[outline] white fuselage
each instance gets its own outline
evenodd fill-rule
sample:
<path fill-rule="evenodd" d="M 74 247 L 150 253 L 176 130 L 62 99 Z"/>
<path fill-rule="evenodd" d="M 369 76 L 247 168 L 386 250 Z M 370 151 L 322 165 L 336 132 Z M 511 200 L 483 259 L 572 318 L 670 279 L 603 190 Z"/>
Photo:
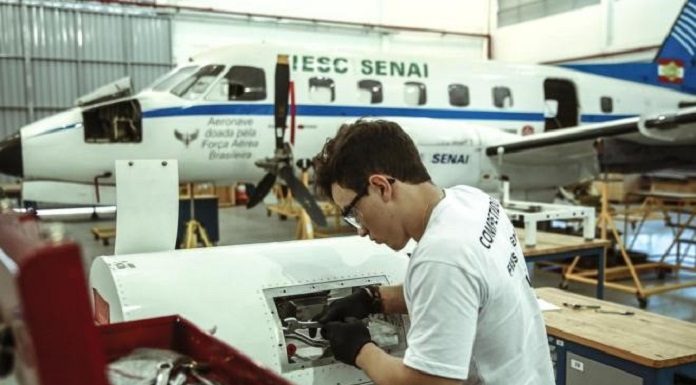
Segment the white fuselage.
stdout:
<path fill-rule="evenodd" d="M 291 79 L 294 83 L 295 113 L 294 159 L 314 157 L 343 122 L 363 117 L 376 117 L 400 121 L 414 139 L 435 182 L 444 186 L 467 184 L 490 190 L 490 181 L 497 179 L 496 167 L 481 150 L 509 135 L 623 118 L 653 111 L 676 110 L 679 102 L 695 100 L 692 96 L 657 87 L 606 78 L 555 67 L 466 61 L 458 58 L 382 58 L 371 55 L 302 51 L 270 47 L 238 47 L 212 52 L 178 68 L 135 97 L 142 113 L 139 141 L 87 141 L 86 136 L 94 123 L 83 121 L 83 109 L 75 108 L 24 127 L 21 132 L 25 181 L 46 180 L 86 184 L 89 188 L 95 177 L 114 170 L 114 161 L 120 159 L 178 159 L 180 182 L 257 182 L 265 172 L 254 165 L 254 161 L 272 155 L 274 146 L 273 115 L 273 75 L 277 53 L 290 53 Z M 229 100 L 227 85 L 241 78 L 250 94 L 249 100 Z M 518 184 L 512 188 L 533 189 L 547 188 L 562 182 L 547 175 L 540 186 L 527 177 L 525 186 Z M 190 81 L 196 83 L 188 88 L 182 86 L 194 74 L 216 66 L 215 74 Z M 574 180 L 562 170 L 558 170 L 559 178 Z M 113 184 L 113 177 L 101 179 L 101 183 Z M 555 100 L 556 108 L 549 108 L 548 100 Z M 244 75 L 250 68 L 254 71 L 247 79 Z"/>

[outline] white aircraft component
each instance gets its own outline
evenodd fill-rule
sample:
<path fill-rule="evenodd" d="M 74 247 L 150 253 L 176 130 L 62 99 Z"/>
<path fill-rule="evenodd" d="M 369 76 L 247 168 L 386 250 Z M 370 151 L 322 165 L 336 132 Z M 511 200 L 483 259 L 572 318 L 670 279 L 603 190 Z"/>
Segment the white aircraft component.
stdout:
<path fill-rule="evenodd" d="M 170 251 L 175 249 L 178 224 L 179 204 L 179 184 L 177 172 L 178 168 L 177 160 L 124 160 L 116 161 L 117 195 L 117 206 L 115 250 L 114 254 L 128 254 L 136 252 Z"/>
<path fill-rule="evenodd" d="M 311 339 L 306 330 L 297 331 L 298 335 L 283 331 L 283 320 L 290 317 L 306 321 L 321 312 L 329 300 L 349 294 L 356 288 L 371 284 L 391 285 L 402 283 L 409 260 L 405 252 L 396 252 L 358 237 L 344 237 L 332 239 L 259 244 L 104 257 L 97 258 L 92 265 L 90 276 L 98 319 L 120 322 L 178 313 L 296 384 L 360 384 L 370 382 L 362 371 L 338 362 L 321 345 L 326 343 L 322 338 Z M 401 316 L 371 316 L 369 326 L 373 340 L 397 356 L 405 350 L 405 336 L 408 320 Z"/>
<path fill-rule="evenodd" d="M 75 100 L 75 104 L 78 106 L 84 106 L 97 103 L 128 96 L 132 94 L 132 82 L 130 77 L 125 77 L 120 79 L 99 88 L 87 94 L 82 96 Z"/>

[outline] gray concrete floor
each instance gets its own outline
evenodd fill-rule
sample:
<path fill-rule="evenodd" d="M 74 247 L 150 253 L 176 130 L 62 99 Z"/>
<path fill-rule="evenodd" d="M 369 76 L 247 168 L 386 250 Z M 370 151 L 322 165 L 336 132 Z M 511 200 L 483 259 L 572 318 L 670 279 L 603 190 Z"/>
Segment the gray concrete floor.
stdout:
<path fill-rule="evenodd" d="M 228 245 L 289 240 L 294 239 L 296 222 L 292 220 L 281 221 L 276 217 L 268 217 L 262 204 L 250 210 L 241 207 L 222 208 L 219 212 L 220 245 Z M 89 230 L 94 226 L 115 226 L 114 217 L 92 221 L 86 218 L 76 218 L 63 221 L 67 235 L 82 245 L 84 259 L 87 267 L 96 256 L 113 254 L 114 248 L 113 243 L 107 246 L 95 240 Z M 678 290 L 650 297 L 647 310 L 660 314 L 696 323 L 696 287 Z M 530 266 L 534 287 L 551 286 L 557 288 L 561 280 L 559 274 L 539 269 L 534 269 Z M 631 306 L 638 307 L 638 303 L 634 295 L 606 289 L 604 299 Z M 658 225 L 653 225 L 652 232 L 656 241 L 643 241 L 654 250 L 645 250 L 652 254 L 661 254 L 665 235 Z M 594 297 L 595 290 L 594 286 L 571 282 L 569 286 L 570 291 Z M 696 279 L 696 275 L 683 273 L 676 277 L 668 275 L 665 282 L 676 282 Z M 661 282 L 654 276 L 644 276 L 643 285 L 653 285 Z"/>

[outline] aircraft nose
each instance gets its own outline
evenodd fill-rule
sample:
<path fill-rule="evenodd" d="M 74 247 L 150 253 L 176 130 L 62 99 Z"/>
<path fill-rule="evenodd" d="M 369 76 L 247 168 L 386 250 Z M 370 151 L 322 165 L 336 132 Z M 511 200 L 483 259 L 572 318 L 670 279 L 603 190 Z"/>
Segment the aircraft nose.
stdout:
<path fill-rule="evenodd" d="M 22 153 L 21 138 L 19 133 L 18 133 L 0 141 L 0 173 L 19 177 L 23 177 L 23 170 Z"/>

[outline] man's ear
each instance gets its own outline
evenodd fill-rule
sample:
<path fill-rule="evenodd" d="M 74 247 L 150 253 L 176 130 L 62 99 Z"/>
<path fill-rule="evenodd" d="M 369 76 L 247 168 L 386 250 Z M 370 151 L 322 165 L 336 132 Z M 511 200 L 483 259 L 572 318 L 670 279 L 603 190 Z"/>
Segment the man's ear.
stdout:
<path fill-rule="evenodd" d="M 392 185 L 389 181 L 387 176 L 380 174 L 374 174 L 369 177 L 368 181 L 369 181 L 370 185 L 378 189 L 379 189 L 382 200 L 386 202 L 392 198 Z"/>

